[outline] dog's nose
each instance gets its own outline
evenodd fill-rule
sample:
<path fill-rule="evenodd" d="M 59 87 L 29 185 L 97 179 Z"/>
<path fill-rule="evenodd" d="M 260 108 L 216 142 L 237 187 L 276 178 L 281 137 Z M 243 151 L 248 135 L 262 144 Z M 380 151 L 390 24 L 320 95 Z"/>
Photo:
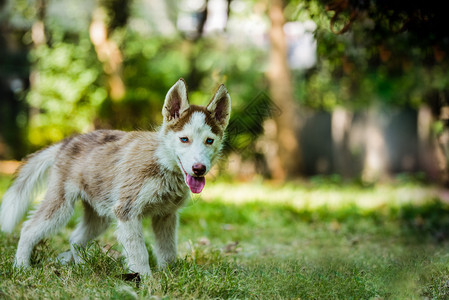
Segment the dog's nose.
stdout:
<path fill-rule="evenodd" d="M 200 176 L 204 175 L 206 171 L 206 166 L 200 163 L 195 163 L 192 167 L 192 169 L 195 175 Z"/>

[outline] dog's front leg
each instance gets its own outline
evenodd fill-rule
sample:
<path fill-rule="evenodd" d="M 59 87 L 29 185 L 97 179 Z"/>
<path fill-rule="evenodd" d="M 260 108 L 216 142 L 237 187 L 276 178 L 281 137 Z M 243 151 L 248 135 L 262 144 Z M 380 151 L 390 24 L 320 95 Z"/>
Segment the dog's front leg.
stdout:
<path fill-rule="evenodd" d="M 152 216 L 152 225 L 155 236 L 156 241 L 155 250 L 158 262 L 158 266 L 161 268 L 165 267 L 167 263 L 174 261 L 176 259 L 177 249 L 177 233 L 178 217 L 176 213 L 174 213 L 164 216 Z"/>
<path fill-rule="evenodd" d="M 119 242 L 123 245 L 127 262 L 128 268 L 134 272 L 137 272 L 143 275 L 151 275 L 151 271 L 149 265 L 149 256 L 145 244 L 142 229 L 142 225 L 140 220 L 136 219 L 125 221 L 118 221 L 117 238 Z"/>

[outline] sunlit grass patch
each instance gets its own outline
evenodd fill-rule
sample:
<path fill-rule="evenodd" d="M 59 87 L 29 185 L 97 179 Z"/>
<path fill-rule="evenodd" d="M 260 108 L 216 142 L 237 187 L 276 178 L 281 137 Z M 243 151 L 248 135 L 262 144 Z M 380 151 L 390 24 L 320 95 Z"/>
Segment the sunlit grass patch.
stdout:
<path fill-rule="evenodd" d="M 227 203 L 245 203 L 250 202 L 284 204 L 288 204 L 299 209 L 304 208 L 308 208 L 313 209 L 325 206 L 331 209 L 352 205 L 365 209 L 373 209 L 381 208 L 385 206 L 400 206 L 407 203 L 418 204 L 424 203 L 430 199 L 439 197 L 437 189 L 431 186 L 419 184 L 382 184 L 366 187 L 359 184 L 348 184 L 316 185 L 305 182 L 289 183 L 280 185 L 261 182 L 249 182 L 236 184 L 235 182 L 217 182 L 206 187 L 199 198 L 208 201 L 213 201 L 217 199 Z"/>

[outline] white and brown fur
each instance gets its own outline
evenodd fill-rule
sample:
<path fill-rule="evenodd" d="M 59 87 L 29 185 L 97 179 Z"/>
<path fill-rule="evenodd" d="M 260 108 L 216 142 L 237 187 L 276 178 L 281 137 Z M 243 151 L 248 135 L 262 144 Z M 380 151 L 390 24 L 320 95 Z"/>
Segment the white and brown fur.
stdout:
<path fill-rule="evenodd" d="M 177 210 L 184 205 L 190 194 L 186 181 L 187 174 L 198 177 L 194 166 L 201 165 L 200 176 L 204 176 L 218 159 L 224 135 L 230 116 L 230 96 L 222 84 L 206 107 L 189 105 L 185 81 L 180 79 L 167 93 L 163 109 L 163 123 L 157 132 L 125 132 L 113 130 L 100 130 L 72 137 L 31 155 L 19 171 L 16 179 L 3 198 L 0 214 L 1 230 L 11 232 L 26 212 L 37 186 L 45 183 L 48 187 L 43 200 L 31 216 L 23 225 L 14 264 L 19 267 L 29 267 L 32 249 L 40 240 L 56 231 L 67 223 L 73 213 L 75 201 L 81 199 L 85 209 L 83 217 L 70 238 L 71 251 L 64 254 L 65 260 L 80 262 L 78 250 L 100 234 L 113 222 L 117 224 L 116 234 L 119 243 L 123 246 L 129 269 L 142 274 L 151 275 L 148 254 L 143 237 L 141 219 L 150 215 L 155 238 L 154 248 L 160 268 L 175 259 L 177 251 L 177 229 L 178 219 Z M 179 140 L 188 137 L 188 142 Z"/>

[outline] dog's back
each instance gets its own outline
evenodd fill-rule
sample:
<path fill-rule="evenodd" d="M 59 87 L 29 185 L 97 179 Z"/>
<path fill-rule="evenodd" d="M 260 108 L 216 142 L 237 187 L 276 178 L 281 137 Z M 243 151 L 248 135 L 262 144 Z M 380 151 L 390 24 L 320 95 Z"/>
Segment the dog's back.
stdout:
<path fill-rule="evenodd" d="M 42 150 L 29 156 L 18 170 L 17 177 L 12 185 L 4 195 L 0 212 L 0 222 L 2 231 L 11 232 L 26 212 L 29 205 L 38 190 L 47 186 L 50 174 L 52 185 L 58 185 L 58 195 L 54 197 L 55 205 L 62 201 L 65 196 L 62 191 L 68 189 L 70 184 L 79 186 L 79 194 L 90 191 L 90 186 L 98 186 L 99 180 L 99 173 L 106 174 L 106 170 L 111 167 L 111 160 L 119 155 L 120 146 L 118 143 L 127 133 L 119 131 L 99 130 L 87 134 L 70 137 L 57 144 Z M 102 166 L 96 172 L 92 172 L 98 165 Z M 95 162 L 96 166 L 92 166 Z"/>

